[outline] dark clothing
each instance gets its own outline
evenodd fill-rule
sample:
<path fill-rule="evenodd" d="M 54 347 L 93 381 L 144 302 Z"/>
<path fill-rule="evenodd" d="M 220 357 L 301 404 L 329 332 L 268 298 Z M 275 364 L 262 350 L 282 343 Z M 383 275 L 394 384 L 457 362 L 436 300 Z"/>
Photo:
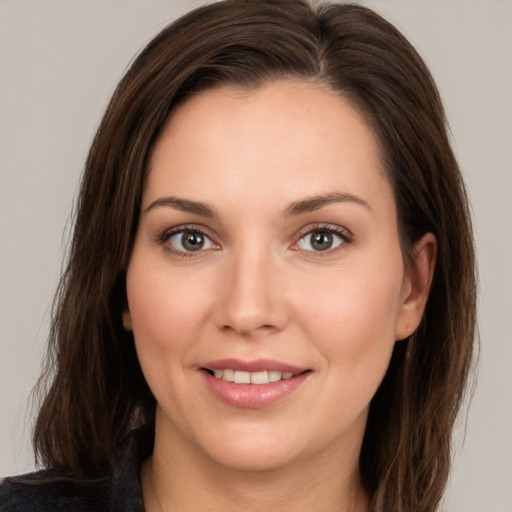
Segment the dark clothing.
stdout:
<path fill-rule="evenodd" d="M 51 469 L 44 470 L 14 477 L 5 478 L 0 484 L 0 512 L 144 512 L 140 476 L 140 468 L 142 463 L 152 452 L 154 440 L 154 426 L 138 429 L 128 438 L 119 451 L 112 474 L 104 478 L 93 480 L 77 480 Z"/>

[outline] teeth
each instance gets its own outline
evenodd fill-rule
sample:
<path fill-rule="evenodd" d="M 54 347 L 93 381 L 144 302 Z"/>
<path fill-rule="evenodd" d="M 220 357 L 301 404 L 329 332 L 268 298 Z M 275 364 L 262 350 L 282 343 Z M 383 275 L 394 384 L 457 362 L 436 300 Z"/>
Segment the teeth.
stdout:
<path fill-rule="evenodd" d="M 258 385 L 290 379 L 294 376 L 292 372 L 266 371 L 253 372 L 239 371 L 235 371 L 231 369 L 226 369 L 222 370 L 213 370 L 214 377 L 239 384 L 254 384 Z"/>
<path fill-rule="evenodd" d="M 232 370 L 228 370 L 230 369 L 221 371 L 222 373 L 221 379 L 222 378 L 227 381 L 232 382 L 234 381 L 234 376 L 235 372 Z"/>
<path fill-rule="evenodd" d="M 282 376 L 282 373 L 277 371 L 271 371 L 269 372 L 268 373 L 268 378 L 269 382 L 275 382 L 281 380 Z"/>
<path fill-rule="evenodd" d="M 263 371 L 261 372 L 255 372 L 250 374 L 250 380 L 252 384 L 266 384 L 269 382 L 268 373 L 267 371 Z"/>
<path fill-rule="evenodd" d="M 234 382 L 238 384 L 249 384 L 251 381 L 251 375 L 249 372 L 241 371 L 235 371 L 234 374 Z"/>

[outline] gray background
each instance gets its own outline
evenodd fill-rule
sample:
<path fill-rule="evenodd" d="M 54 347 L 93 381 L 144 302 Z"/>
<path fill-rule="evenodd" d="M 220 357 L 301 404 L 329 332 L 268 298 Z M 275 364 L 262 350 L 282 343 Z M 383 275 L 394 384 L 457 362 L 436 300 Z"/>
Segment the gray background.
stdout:
<path fill-rule="evenodd" d="M 30 448 L 31 414 L 26 400 L 37 376 L 47 330 L 49 305 L 57 282 L 69 227 L 69 213 L 87 150 L 112 90 L 136 52 L 166 23 L 202 2 L 186 0 L 0 0 L 0 459 L 0 476 L 33 469 Z M 375 0 L 361 2 L 379 11 L 404 31 L 426 60 L 436 78 L 450 119 L 455 148 L 466 178 L 474 214 L 481 283 L 479 312 L 482 347 L 478 384 L 467 419 L 462 418 L 456 430 L 454 468 L 443 510 L 451 512 L 512 512 L 512 269 L 512 0 Z"/>

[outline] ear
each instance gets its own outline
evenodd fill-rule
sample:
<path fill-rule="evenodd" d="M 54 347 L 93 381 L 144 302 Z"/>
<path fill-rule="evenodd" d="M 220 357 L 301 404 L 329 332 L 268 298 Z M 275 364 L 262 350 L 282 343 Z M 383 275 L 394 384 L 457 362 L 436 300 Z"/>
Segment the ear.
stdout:
<path fill-rule="evenodd" d="M 122 321 L 124 328 L 128 331 L 132 331 L 133 329 L 132 321 L 130 312 L 128 307 L 126 306 L 122 314 Z"/>
<path fill-rule="evenodd" d="M 407 274 L 404 279 L 400 306 L 398 311 L 395 329 L 395 339 L 400 340 L 409 336 L 416 330 L 420 323 L 424 313 L 433 278 L 437 253 L 437 241 L 435 237 L 432 233 L 427 233 L 414 245 L 411 264 Z"/>

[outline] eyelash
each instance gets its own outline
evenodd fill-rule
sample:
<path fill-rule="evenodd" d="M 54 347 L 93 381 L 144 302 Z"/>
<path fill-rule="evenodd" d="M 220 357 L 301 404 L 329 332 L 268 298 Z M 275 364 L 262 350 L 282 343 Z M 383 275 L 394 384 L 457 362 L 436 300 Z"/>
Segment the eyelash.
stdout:
<path fill-rule="evenodd" d="M 163 245 L 165 250 L 173 254 L 173 255 L 185 258 L 196 256 L 195 251 L 184 251 L 176 249 L 169 243 L 168 243 L 171 238 L 176 235 L 183 234 L 187 232 L 200 235 L 211 242 L 213 245 L 218 246 L 204 228 L 196 225 L 181 225 L 183 226 L 178 226 L 164 232 L 159 238 L 159 242 Z M 203 249 L 199 249 L 196 253 L 200 253 L 206 251 Z"/>
<path fill-rule="evenodd" d="M 299 235 L 298 239 L 292 246 L 293 250 L 307 253 L 311 256 L 320 257 L 328 255 L 334 252 L 341 246 L 352 243 L 354 239 L 353 234 L 347 229 L 328 224 L 324 224 L 308 229 Z M 219 247 L 212 239 L 205 229 L 200 226 L 194 225 L 182 225 L 170 229 L 164 232 L 157 240 L 164 246 L 165 250 L 176 256 L 186 258 L 196 256 L 195 251 L 184 251 L 176 249 L 168 242 L 174 236 L 188 232 L 199 235 L 210 241 L 213 245 Z M 307 250 L 295 247 L 306 237 L 315 233 L 325 233 L 334 235 L 340 239 L 340 243 L 333 248 L 322 251 Z M 197 249 L 197 253 L 205 252 L 206 249 Z"/>
<path fill-rule="evenodd" d="M 333 235 L 337 237 L 341 240 L 339 244 L 332 248 L 322 251 L 306 250 L 298 247 L 294 250 L 306 253 L 310 256 L 317 257 L 321 257 L 330 255 L 335 252 L 344 245 L 352 243 L 354 240 L 353 234 L 345 228 L 341 228 L 337 226 L 328 224 L 325 224 L 317 226 L 308 229 L 302 233 L 294 244 L 296 247 L 305 237 L 313 235 L 315 233 L 325 233 Z"/>

